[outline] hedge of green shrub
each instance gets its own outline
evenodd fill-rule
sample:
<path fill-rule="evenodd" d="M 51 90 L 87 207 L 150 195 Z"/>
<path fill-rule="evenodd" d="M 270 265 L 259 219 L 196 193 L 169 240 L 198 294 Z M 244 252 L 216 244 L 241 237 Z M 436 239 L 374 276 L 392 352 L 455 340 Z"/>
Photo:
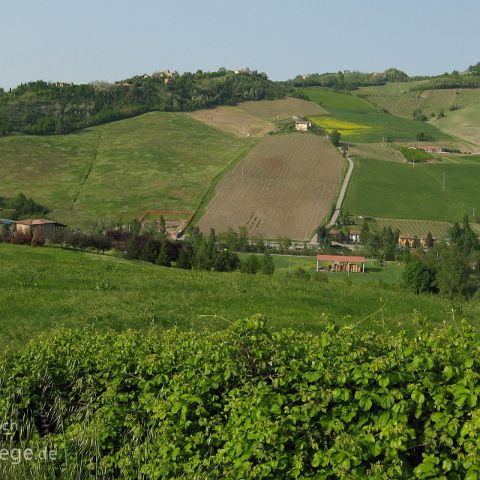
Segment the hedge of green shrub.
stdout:
<path fill-rule="evenodd" d="M 40 460 L 0 461 L 0 478 L 14 478 L 109 479 L 214 478 L 249 479 L 257 478 L 374 479 L 430 478 L 475 480 L 480 474 L 479 339 L 475 331 L 462 324 L 416 333 L 413 339 L 403 334 L 383 335 L 330 326 L 319 336 L 292 330 L 270 331 L 261 316 L 238 322 L 222 333 L 168 331 L 162 334 L 130 331 L 125 333 L 100 333 L 86 329 L 55 331 L 31 342 L 23 350 L 7 352 L 0 364 L 0 419 L 3 425 L 16 425 L 14 431 L 0 433 L 2 448 L 55 451 L 56 459 Z"/>

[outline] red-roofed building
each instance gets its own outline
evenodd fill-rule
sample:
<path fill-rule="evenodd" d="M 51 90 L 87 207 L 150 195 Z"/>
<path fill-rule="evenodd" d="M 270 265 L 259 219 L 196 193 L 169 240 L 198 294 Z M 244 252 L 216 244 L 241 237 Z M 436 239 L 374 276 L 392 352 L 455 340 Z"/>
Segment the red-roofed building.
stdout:
<path fill-rule="evenodd" d="M 365 270 L 365 265 L 366 261 L 364 256 L 353 256 L 331 255 L 317 255 L 317 271 L 328 271 L 337 272 L 341 271 L 351 273 L 363 273 Z"/>

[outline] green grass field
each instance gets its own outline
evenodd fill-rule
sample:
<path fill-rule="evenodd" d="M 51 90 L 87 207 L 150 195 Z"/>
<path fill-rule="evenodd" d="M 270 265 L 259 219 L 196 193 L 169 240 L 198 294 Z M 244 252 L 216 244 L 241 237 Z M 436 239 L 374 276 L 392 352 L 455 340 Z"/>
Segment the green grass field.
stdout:
<path fill-rule="evenodd" d="M 213 178 L 255 146 L 256 140 L 236 137 L 208 126 L 184 114 L 154 112 L 137 117 L 92 128 L 73 134 L 61 136 L 15 136 L 0 139 L 0 160 L 2 175 L 0 186 L 0 196 L 10 196 L 22 192 L 52 209 L 52 217 L 73 226 L 85 226 L 99 218 L 129 220 L 140 216 L 146 209 L 169 209 L 194 210 L 199 204 Z"/>
<path fill-rule="evenodd" d="M 330 116 L 315 116 L 311 117 L 315 123 L 326 128 L 331 128 L 332 121 L 328 117 L 336 119 L 339 123 L 340 130 L 342 121 L 358 126 L 357 130 L 350 126 L 351 131 L 345 130 L 342 136 L 344 141 L 369 142 L 378 142 L 388 137 L 394 140 L 415 140 L 417 133 L 421 131 L 437 140 L 449 138 L 448 136 L 429 123 L 402 118 L 384 112 L 370 103 L 352 94 L 337 92 L 322 88 L 313 87 L 300 90 L 310 99 L 329 111 Z"/>
<path fill-rule="evenodd" d="M 440 128 L 453 136 L 458 137 L 475 145 L 477 153 L 480 148 L 480 89 L 478 89 L 477 103 L 469 106 L 449 113 L 446 117 L 436 120 Z"/>
<path fill-rule="evenodd" d="M 412 81 L 412 84 L 406 83 L 402 83 L 396 88 L 389 84 L 381 86 L 376 86 L 364 87 L 357 90 L 355 94 L 365 99 L 376 106 L 387 110 L 394 115 L 406 118 L 411 120 L 413 111 L 419 108 L 429 117 L 433 114 L 438 115 L 442 110 L 446 115 L 450 115 L 450 108 L 455 105 L 460 109 L 479 103 L 480 99 L 480 89 L 449 89 L 427 90 L 410 90 L 412 87 L 421 85 Z"/>
<path fill-rule="evenodd" d="M 438 323 L 451 319 L 451 303 L 438 297 L 412 295 L 396 286 L 377 281 L 367 284 L 360 284 L 348 279 L 344 281 L 320 281 L 289 278 L 280 271 L 272 276 L 201 272 L 162 268 L 151 264 L 127 261 L 113 257 L 82 253 L 50 247 L 38 248 L 0 244 L 0 315 L 2 326 L 0 333 L 0 348 L 21 345 L 41 332 L 59 326 L 79 327 L 89 325 L 99 329 L 149 328 L 153 325 L 161 329 L 176 326 L 183 329 L 222 329 L 236 319 L 259 313 L 265 314 L 274 328 L 291 327 L 313 332 L 322 330 L 326 318 L 341 324 L 361 323 L 362 327 L 397 330 L 403 328 L 410 330 L 416 328 L 415 319 L 427 317 Z M 478 322 L 480 305 L 473 301 L 464 305 L 461 315 Z"/>
<path fill-rule="evenodd" d="M 331 281 L 335 281 L 359 283 L 383 282 L 392 284 L 399 283 L 405 265 L 394 262 L 386 262 L 382 267 L 377 260 L 371 259 L 367 259 L 365 273 L 359 274 L 349 274 L 345 272 L 316 272 L 316 256 L 287 255 L 272 255 L 275 267 L 274 275 L 279 275 L 284 276 L 289 273 L 294 275 L 296 270 L 301 268 L 308 272 L 313 280 L 318 279 Z M 240 253 L 240 257 L 243 258 L 251 254 Z"/>
<path fill-rule="evenodd" d="M 460 221 L 465 214 L 472 215 L 473 209 L 480 213 L 480 198 L 478 194 L 478 179 L 480 175 L 480 161 L 473 157 L 456 157 L 457 162 L 422 164 L 415 165 L 387 162 L 380 160 L 361 159 L 355 161 L 355 167 L 343 208 L 351 213 L 375 217 L 442 221 L 451 222 Z M 445 190 L 442 188 L 445 177 Z"/>

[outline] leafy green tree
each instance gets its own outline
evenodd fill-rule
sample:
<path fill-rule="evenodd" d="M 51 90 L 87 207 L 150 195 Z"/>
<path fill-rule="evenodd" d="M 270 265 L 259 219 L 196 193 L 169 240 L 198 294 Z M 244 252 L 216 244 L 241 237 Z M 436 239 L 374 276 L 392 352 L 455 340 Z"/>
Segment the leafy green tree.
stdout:
<path fill-rule="evenodd" d="M 211 228 L 210 231 L 209 237 L 209 241 L 213 244 L 215 244 L 217 241 L 216 233 L 214 228 Z"/>
<path fill-rule="evenodd" d="M 418 255 L 412 255 L 406 265 L 403 274 L 403 286 L 407 289 L 417 294 L 436 291 L 435 271 L 424 261 Z"/>
<path fill-rule="evenodd" d="M 249 242 L 248 241 L 249 236 L 248 229 L 244 226 L 240 226 L 238 232 L 238 244 L 237 246 L 238 250 L 242 252 L 246 252 L 248 249 Z"/>
<path fill-rule="evenodd" d="M 141 241 L 141 237 L 135 235 L 131 237 L 126 246 L 126 254 L 127 258 L 132 259 L 139 259 L 142 248 Z"/>
<path fill-rule="evenodd" d="M 157 257 L 156 262 L 158 265 L 166 267 L 171 267 L 171 261 L 166 247 L 166 243 L 164 242 L 163 242 L 160 248 L 160 250 Z"/>
<path fill-rule="evenodd" d="M 325 246 L 329 244 L 329 232 L 326 226 L 322 225 L 318 227 L 317 232 L 317 241 L 320 245 L 325 247 Z"/>
<path fill-rule="evenodd" d="M 150 237 L 146 241 L 144 246 L 140 253 L 140 259 L 151 263 L 156 263 L 160 250 L 160 246 L 161 246 L 160 242 Z"/>
<path fill-rule="evenodd" d="M 341 136 L 340 132 L 339 131 L 335 129 L 329 134 L 329 138 L 331 142 L 334 146 L 338 147 L 340 146 Z"/>
<path fill-rule="evenodd" d="M 455 243 L 447 247 L 441 248 L 436 279 L 440 293 L 452 299 L 458 296 L 464 296 L 468 290 L 469 271 L 468 260 L 465 255 Z"/>
<path fill-rule="evenodd" d="M 279 247 L 282 252 L 285 253 L 289 252 L 289 248 L 291 247 L 292 243 L 291 239 L 290 239 L 287 237 L 280 237 L 278 241 L 279 243 Z"/>
<path fill-rule="evenodd" d="M 455 223 L 449 231 L 449 234 L 451 242 L 457 245 L 461 251 L 468 255 L 480 247 L 479 242 L 475 233 L 471 227 L 469 223 L 468 215 L 465 215 L 463 219 L 462 225 Z"/>
<path fill-rule="evenodd" d="M 165 239 L 167 235 L 166 223 L 165 219 L 162 214 L 159 219 L 158 228 L 158 232 L 160 239 Z"/>
<path fill-rule="evenodd" d="M 468 72 L 471 74 L 476 75 L 480 75 L 480 62 L 477 62 L 477 63 L 468 67 Z"/>
<path fill-rule="evenodd" d="M 421 108 L 416 108 L 412 113 L 412 117 L 414 120 L 421 121 L 425 121 L 428 119 Z"/>
<path fill-rule="evenodd" d="M 274 272 L 275 268 L 273 259 L 271 255 L 267 253 L 265 253 L 262 258 L 261 263 L 261 272 L 264 274 L 268 275 L 272 275 Z"/>
<path fill-rule="evenodd" d="M 237 269 L 240 263 L 240 259 L 239 259 L 238 255 L 225 249 L 217 252 L 214 259 L 214 270 L 219 272 L 226 271 L 226 272 L 233 271 Z"/>
<path fill-rule="evenodd" d="M 426 248 L 432 248 L 434 244 L 434 240 L 432 235 L 430 231 L 429 231 L 426 236 L 424 244 Z"/>
<path fill-rule="evenodd" d="M 185 240 L 182 244 L 178 257 L 177 262 L 177 267 L 184 269 L 191 269 L 192 267 L 194 253 L 194 249 L 191 243 Z"/>

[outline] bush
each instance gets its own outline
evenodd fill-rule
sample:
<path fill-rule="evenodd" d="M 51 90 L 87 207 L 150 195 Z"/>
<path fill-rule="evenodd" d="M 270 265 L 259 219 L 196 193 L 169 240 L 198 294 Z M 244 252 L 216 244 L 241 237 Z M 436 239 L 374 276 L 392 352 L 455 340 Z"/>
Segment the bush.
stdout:
<path fill-rule="evenodd" d="M 309 272 L 305 269 L 301 267 L 297 267 L 293 274 L 297 279 L 304 280 L 310 280 L 310 276 Z"/>
<path fill-rule="evenodd" d="M 255 255 L 248 255 L 245 260 L 241 263 L 240 269 L 242 273 L 255 274 L 259 272 L 261 267 L 259 259 L 260 258 Z"/>
<path fill-rule="evenodd" d="M 266 253 L 262 258 L 261 263 L 261 271 L 262 273 L 267 275 L 271 275 L 275 272 L 275 268 L 272 256 L 270 254 Z"/>
<path fill-rule="evenodd" d="M 421 121 L 426 121 L 427 119 L 427 117 L 420 108 L 418 108 L 412 112 L 412 117 L 414 120 Z"/>
<path fill-rule="evenodd" d="M 38 478 L 85 479 L 89 478 L 142 479 L 198 478 L 303 478 L 346 479 L 475 478 L 479 470 L 480 434 L 478 399 L 480 368 L 478 335 L 464 325 L 417 332 L 412 340 L 403 335 L 379 335 L 326 326 L 325 332 L 317 336 L 290 329 L 274 332 L 266 328 L 262 317 L 253 317 L 218 333 L 170 330 L 158 335 L 152 332 L 99 333 L 89 329 L 62 330 L 33 341 L 23 351 L 8 351 L 0 362 L 0 383 L 2 390 L 0 417 L 22 426 L 13 436 L 0 435 L 0 447 L 56 450 L 56 460 L 38 463 Z M 28 461 L 16 466 L 0 462 L 3 478 L 30 478 Z"/>

